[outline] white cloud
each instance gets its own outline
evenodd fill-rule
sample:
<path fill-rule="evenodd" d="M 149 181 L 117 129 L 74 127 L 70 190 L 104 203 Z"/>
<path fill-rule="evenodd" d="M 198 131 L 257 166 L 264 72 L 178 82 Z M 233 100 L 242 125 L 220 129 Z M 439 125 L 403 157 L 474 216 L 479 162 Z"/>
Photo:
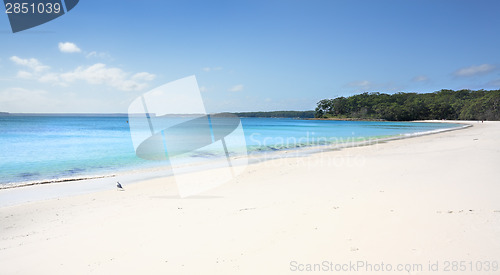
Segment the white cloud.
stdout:
<path fill-rule="evenodd" d="M 369 81 L 365 80 L 361 81 L 352 82 L 348 83 L 348 86 L 354 87 L 358 87 L 364 89 L 368 89 L 372 87 L 373 85 L 374 84 Z"/>
<path fill-rule="evenodd" d="M 421 76 L 417 76 L 412 79 L 412 81 L 417 82 L 425 82 L 429 80 L 429 78 L 428 77 L 424 75 L 419 75 Z"/>
<path fill-rule="evenodd" d="M 90 84 L 102 84 L 125 91 L 141 90 L 147 87 L 147 83 L 144 82 L 154 80 L 155 75 L 146 72 L 138 73 L 129 78 L 129 74 L 119 68 L 113 67 L 107 67 L 107 65 L 102 63 L 98 63 L 88 67 L 80 66 L 73 71 L 61 74 L 60 79 L 65 82 L 72 82 L 78 80 L 83 80 Z"/>
<path fill-rule="evenodd" d="M 63 104 L 60 100 L 55 98 L 51 98 L 49 93 L 43 90 L 32 90 L 21 88 L 8 88 L 0 92 L 0 110 L 8 111 L 13 112 L 49 112 L 54 109 L 54 107 Z"/>
<path fill-rule="evenodd" d="M 199 88 L 200 92 L 207 92 L 208 91 L 207 87 L 203 86 L 200 86 Z"/>
<path fill-rule="evenodd" d="M 86 58 L 102 58 L 102 59 L 106 58 L 110 58 L 110 55 L 107 53 L 93 51 L 89 53 L 86 56 Z"/>
<path fill-rule="evenodd" d="M 64 53 L 80 53 L 81 51 L 81 50 L 76 44 L 69 42 L 60 42 L 58 45 L 60 51 Z"/>
<path fill-rule="evenodd" d="M 487 74 L 495 70 L 496 66 L 489 64 L 483 64 L 481 65 L 476 65 L 459 69 L 454 74 L 455 76 L 464 77 L 468 77 Z"/>
<path fill-rule="evenodd" d="M 35 59 L 24 59 L 14 56 L 10 59 L 15 63 L 31 69 L 31 71 L 20 70 L 17 74 L 17 77 L 27 79 L 34 79 L 43 83 L 49 83 L 60 86 L 67 86 L 71 83 L 79 80 L 84 81 L 92 85 L 106 85 L 124 91 L 142 90 L 148 86 L 147 82 L 154 80 L 155 75 L 147 72 L 142 72 L 134 74 L 128 73 L 117 67 L 109 67 L 105 64 L 99 63 L 89 66 L 81 66 L 69 72 L 57 73 L 47 71 L 49 67 L 45 66 Z"/>
<path fill-rule="evenodd" d="M 375 83 L 367 80 L 363 80 L 361 81 L 357 81 L 348 83 L 344 86 L 353 88 L 354 93 L 355 92 L 362 92 L 381 91 L 386 92 L 395 91 L 399 91 L 405 88 L 401 86 L 391 82 L 383 83 Z"/>
<path fill-rule="evenodd" d="M 60 82 L 59 75 L 55 73 L 47 73 L 38 77 L 38 81 L 42 82 L 43 83 L 52 83 L 57 84 L 62 86 L 66 86 L 65 84 Z"/>
<path fill-rule="evenodd" d="M 229 89 L 227 90 L 230 92 L 239 92 L 243 90 L 244 86 L 245 85 L 239 84 L 237 85 L 236 85 L 232 87 Z"/>
<path fill-rule="evenodd" d="M 69 113 L 101 112 L 120 112 L 127 107 L 129 100 L 124 104 L 120 102 L 116 97 L 111 94 L 104 94 L 98 97 L 83 93 L 73 92 L 59 92 L 55 90 L 31 89 L 12 87 L 0 91 L 0 111 L 4 111 L 14 113 L 52 113 L 56 112 Z"/>
<path fill-rule="evenodd" d="M 205 67 L 201 69 L 206 72 L 214 71 L 218 71 L 222 70 L 222 67 Z"/>
<path fill-rule="evenodd" d="M 132 80 L 141 81 L 151 81 L 155 79 L 156 77 L 156 75 L 145 72 L 139 72 L 141 73 L 137 73 L 132 76 Z"/>
<path fill-rule="evenodd" d="M 33 58 L 27 59 L 23 59 L 16 56 L 13 56 L 9 59 L 13 62 L 18 65 L 24 66 L 29 68 L 38 73 L 49 69 L 50 67 L 44 65 L 40 63 L 37 59 Z"/>
<path fill-rule="evenodd" d="M 18 71 L 17 76 L 17 77 L 27 79 L 29 79 L 33 77 L 33 74 L 29 72 L 21 70 L 22 71 Z"/>

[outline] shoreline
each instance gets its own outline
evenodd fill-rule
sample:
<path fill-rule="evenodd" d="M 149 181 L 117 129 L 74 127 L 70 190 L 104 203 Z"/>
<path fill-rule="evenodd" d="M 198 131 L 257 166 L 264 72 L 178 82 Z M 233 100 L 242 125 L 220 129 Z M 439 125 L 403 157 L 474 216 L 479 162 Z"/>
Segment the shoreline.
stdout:
<path fill-rule="evenodd" d="M 443 129 L 439 129 L 422 132 L 418 132 L 409 134 L 402 134 L 384 137 L 362 137 L 357 141 L 350 141 L 338 143 L 323 144 L 321 145 L 317 144 L 293 147 L 274 150 L 253 152 L 248 156 L 249 160 L 260 162 L 275 159 L 290 157 L 299 157 L 305 155 L 317 153 L 326 150 L 337 150 L 354 147 L 371 145 L 376 143 L 422 136 L 463 129 L 473 126 L 470 121 L 461 123 L 453 121 L 423 120 L 425 121 L 410 121 L 421 123 L 437 123 L 460 124 L 464 126 Z M 84 175 L 72 178 L 65 178 L 47 179 L 32 181 L 0 184 L 0 191 L 9 189 L 43 185 L 78 182 L 79 181 L 89 181 L 108 178 L 115 178 L 120 176 L 124 176 L 132 174 L 149 174 L 158 172 L 168 170 L 168 165 L 159 165 L 154 167 L 140 169 L 134 168 L 121 171 L 117 173 L 106 174 Z M 189 164 L 187 166 L 205 165 L 203 161 L 199 163 Z"/>

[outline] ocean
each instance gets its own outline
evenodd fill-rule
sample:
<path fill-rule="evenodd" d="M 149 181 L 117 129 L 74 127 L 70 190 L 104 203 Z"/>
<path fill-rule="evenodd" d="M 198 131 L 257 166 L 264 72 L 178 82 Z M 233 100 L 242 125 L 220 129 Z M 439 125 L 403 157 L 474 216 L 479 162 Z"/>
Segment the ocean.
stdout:
<path fill-rule="evenodd" d="M 125 171 L 147 169 L 169 165 L 168 161 L 147 161 L 136 156 L 130 133 L 127 116 L 85 115 L 9 115 L 0 117 L 0 185 L 7 186 L 53 181 L 58 181 L 96 177 L 116 174 Z M 279 118 L 240 118 L 248 152 L 251 155 L 290 149 L 360 141 L 379 138 L 407 135 L 411 135 L 463 126 L 458 124 L 438 123 L 389 122 L 305 120 Z M 212 157 L 208 154 L 199 156 L 205 160 Z"/>

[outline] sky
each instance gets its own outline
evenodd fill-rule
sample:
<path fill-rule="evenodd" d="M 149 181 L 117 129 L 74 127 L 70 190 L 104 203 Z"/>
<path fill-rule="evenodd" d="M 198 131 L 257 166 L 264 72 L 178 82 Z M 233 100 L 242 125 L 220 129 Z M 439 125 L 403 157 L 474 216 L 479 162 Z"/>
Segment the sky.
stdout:
<path fill-rule="evenodd" d="M 319 100 L 368 92 L 432 92 L 444 89 L 500 89 L 500 1 L 474 0 L 406 0 L 264 0 L 191 1 L 144 0 L 138 1 L 82 0 L 72 11 L 50 22 L 19 33 L 12 33 L 4 7 L 0 8 L 0 112 L 23 113 L 127 113 L 129 104 L 136 98 L 156 87 L 195 74 L 207 112 L 222 112 L 288 110 L 313 110 Z"/>

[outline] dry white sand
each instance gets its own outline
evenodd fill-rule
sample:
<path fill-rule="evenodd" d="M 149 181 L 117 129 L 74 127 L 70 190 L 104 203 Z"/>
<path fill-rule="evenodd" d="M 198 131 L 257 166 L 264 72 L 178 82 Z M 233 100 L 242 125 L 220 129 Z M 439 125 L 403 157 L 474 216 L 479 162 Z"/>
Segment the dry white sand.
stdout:
<path fill-rule="evenodd" d="M 9 206 L 0 208 L 0 274 L 268 274 L 307 273 L 299 270 L 310 268 L 333 272 L 337 268 L 347 269 L 350 274 L 385 273 L 376 269 L 412 268 L 411 272 L 389 272 L 396 274 L 500 274 L 492 270 L 495 261 L 500 262 L 500 122 L 470 123 L 474 126 L 467 129 L 395 141 L 374 145 L 321 153 L 305 157 L 274 160 L 250 165 L 242 175 L 227 184 L 198 196 L 179 199 L 173 178 L 160 178 L 126 186 L 124 192 L 111 190 Z M 440 270 L 436 272 L 429 272 L 429 262 Z M 453 272 L 454 268 L 465 268 L 465 272 Z M 484 271 L 489 263 L 491 271 Z M 361 264 L 370 266 L 357 268 Z"/>

